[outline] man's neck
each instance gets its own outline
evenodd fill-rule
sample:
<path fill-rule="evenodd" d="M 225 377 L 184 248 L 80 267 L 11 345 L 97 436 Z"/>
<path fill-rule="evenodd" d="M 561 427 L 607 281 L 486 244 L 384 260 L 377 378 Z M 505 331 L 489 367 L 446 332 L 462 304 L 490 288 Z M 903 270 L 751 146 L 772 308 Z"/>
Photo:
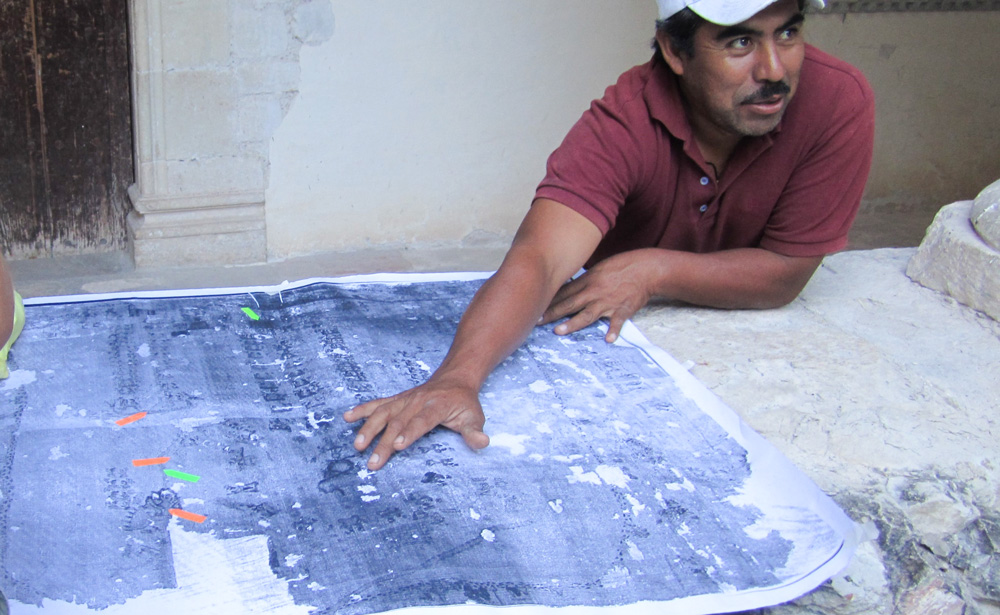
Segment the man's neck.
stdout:
<path fill-rule="evenodd" d="M 698 131 L 694 130 L 694 140 L 705 161 L 715 169 L 718 176 L 721 176 L 739 142 L 742 137 L 711 139 L 707 139 L 698 135 Z"/>

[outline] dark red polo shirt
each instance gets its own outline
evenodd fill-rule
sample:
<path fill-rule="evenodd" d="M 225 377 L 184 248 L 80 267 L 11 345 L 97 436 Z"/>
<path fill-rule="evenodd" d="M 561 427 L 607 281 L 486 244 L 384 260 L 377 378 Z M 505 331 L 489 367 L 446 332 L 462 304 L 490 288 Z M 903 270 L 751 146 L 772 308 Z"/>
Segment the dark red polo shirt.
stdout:
<path fill-rule="evenodd" d="M 555 200 L 586 216 L 605 236 L 589 264 L 623 251 L 651 246 L 701 253 L 744 247 L 759 247 L 787 256 L 820 256 L 842 249 L 860 202 L 871 163 L 874 135 L 874 97 L 866 80 L 857 69 L 808 45 L 798 88 L 779 126 L 768 135 L 744 139 L 735 150 L 719 182 L 695 144 L 673 72 L 658 58 L 627 71 L 580 119 L 548 161 L 547 175 L 538 188 L 535 197 Z"/>

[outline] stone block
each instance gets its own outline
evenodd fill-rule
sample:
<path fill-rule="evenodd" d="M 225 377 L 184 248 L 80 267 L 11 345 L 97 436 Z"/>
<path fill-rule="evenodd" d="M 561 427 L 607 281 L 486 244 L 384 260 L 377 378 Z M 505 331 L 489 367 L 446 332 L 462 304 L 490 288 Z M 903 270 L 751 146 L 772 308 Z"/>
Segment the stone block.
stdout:
<path fill-rule="evenodd" d="M 281 57 L 288 51 L 291 41 L 288 20 L 282 7 L 269 5 L 256 9 L 234 4 L 233 13 L 232 44 L 231 49 L 233 57 L 239 59 L 247 59 Z"/>
<path fill-rule="evenodd" d="M 241 142 L 269 141 L 271 136 L 280 124 L 284 116 L 284 112 L 278 95 L 255 95 L 241 97 L 238 104 L 238 137 Z"/>
<path fill-rule="evenodd" d="M 978 310 L 1000 321 L 1000 252 L 987 244 L 977 232 L 970 219 L 973 201 L 963 201 L 946 206 L 939 211 L 917 251 L 908 263 L 906 274 L 914 281 L 926 287 L 947 294 L 961 303 Z"/>
<path fill-rule="evenodd" d="M 1000 179 L 982 191 L 974 201 L 970 217 L 974 227 L 982 239 L 994 249 L 1000 250 Z"/>
<path fill-rule="evenodd" d="M 161 39 L 163 68 L 167 70 L 199 68 L 224 65 L 228 64 L 231 44 L 230 35 L 230 13 L 228 0 L 168 0 L 161 3 L 162 31 L 170 34 Z"/>
<path fill-rule="evenodd" d="M 258 94 L 267 94 L 297 90 L 300 78 L 300 67 L 298 62 L 268 59 L 268 60 L 247 61 L 240 64 L 236 70 L 237 82 L 240 92 L 245 95 Z"/>
<path fill-rule="evenodd" d="M 169 72 L 163 75 L 164 94 L 163 115 L 165 143 L 164 154 L 167 159 L 188 159 L 229 154 L 234 153 L 237 143 L 235 131 L 237 95 L 235 78 L 229 71 L 203 70 Z"/>
<path fill-rule="evenodd" d="M 207 193 L 256 191 L 264 192 L 266 180 L 265 170 L 266 164 L 263 152 L 246 151 L 242 148 L 238 153 L 228 156 L 207 157 L 188 160 L 171 160 L 166 165 L 167 184 L 170 188 L 170 194 L 198 194 Z"/>
<path fill-rule="evenodd" d="M 128 215 L 127 224 L 132 258 L 137 268 L 176 266 L 248 264 L 267 261 L 267 244 L 262 193 L 207 195 L 195 195 L 183 197 L 141 197 L 132 189 L 129 194 L 136 209 Z"/>

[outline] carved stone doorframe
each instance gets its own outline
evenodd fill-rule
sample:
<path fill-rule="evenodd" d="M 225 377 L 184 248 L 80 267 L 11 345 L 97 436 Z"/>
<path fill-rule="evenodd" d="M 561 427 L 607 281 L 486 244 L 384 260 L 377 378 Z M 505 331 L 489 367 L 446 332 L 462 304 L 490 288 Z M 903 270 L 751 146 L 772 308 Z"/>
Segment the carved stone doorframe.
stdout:
<path fill-rule="evenodd" d="M 208 264 L 240 264 L 266 261 L 267 253 L 264 201 L 266 174 L 266 144 L 241 132 L 241 81 L 233 61 L 233 38 L 228 3 L 208 0 L 188 4 L 177 0 L 130 0 L 130 25 L 136 182 L 127 190 L 133 209 L 127 220 L 128 242 L 136 267 Z"/>

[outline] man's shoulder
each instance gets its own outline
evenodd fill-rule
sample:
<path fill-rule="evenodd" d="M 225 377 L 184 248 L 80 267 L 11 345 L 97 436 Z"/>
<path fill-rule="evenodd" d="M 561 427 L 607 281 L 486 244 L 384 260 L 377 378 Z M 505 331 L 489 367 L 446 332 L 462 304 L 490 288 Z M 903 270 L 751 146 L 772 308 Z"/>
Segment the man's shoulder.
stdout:
<path fill-rule="evenodd" d="M 619 76 L 615 83 L 607 88 L 601 101 L 610 106 L 621 108 L 637 103 L 644 103 L 644 93 L 654 79 L 655 71 L 655 62 L 652 61 L 632 67 Z"/>
<path fill-rule="evenodd" d="M 802 78 L 806 87 L 804 93 L 818 100 L 826 99 L 830 102 L 846 102 L 843 97 L 854 97 L 857 102 L 873 100 L 873 92 L 863 73 L 854 66 L 811 45 L 807 45 L 802 74 Z M 839 101 L 828 99 L 832 96 L 841 97 Z"/>

